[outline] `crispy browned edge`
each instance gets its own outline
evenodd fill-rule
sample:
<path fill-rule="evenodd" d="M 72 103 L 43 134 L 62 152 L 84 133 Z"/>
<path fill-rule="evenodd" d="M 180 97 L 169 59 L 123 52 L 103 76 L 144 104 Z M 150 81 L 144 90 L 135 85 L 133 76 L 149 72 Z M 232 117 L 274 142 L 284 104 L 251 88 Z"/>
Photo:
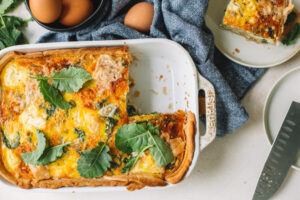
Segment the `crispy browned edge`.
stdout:
<path fill-rule="evenodd" d="M 280 38 L 284 31 L 284 25 L 289 14 L 290 13 L 291 13 L 294 8 L 294 5 L 292 4 L 292 0 L 285 0 L 288 1 L 288 4 L 284 10 L 283 20 L 281 22 L 281 30 L 279 35 L 278 38 L 271 39 L 269 38 L 265 38 L 258 36 L 256 38 L 255 34 L 232 26 L 230 26 L 223 24 L 223 19 L 220 27 L 221 29 L 227 30 L 242 36 L 246 38 L 248 40 L 250 40 L 260 44 L 261 43 L 263 43 L 263 39 L 266 39 L 269 43 L 273 43 L 277 42 Z"/>
<path fill-rule="evenodd" d="M 195 146 L 194 140 L 195 132 L 196 134 L 195 125 L 196 121 L 195 116 L 192 112 L 187 112 L 185 121 L 184 130 L 186 137 L 186 141 L 185 154 L 182 162 L 180 166 L 174 173 L 169 175 L 165 178 L 169 183 L 174 184 L 175 184 L 181 181 L 188 170 L 191 163 L 193 159 Z"/>
<path fill-rule="evenodd" d="M 0 156 L 0 174 L 4 179 L 13 184 L 26 189 L 35 188 L 45 188 L 54 189 L 62 187 L 73 186 L 127 186 L 127 189 L 131 191 L 140 189 L 146 186 L 164 186 L 168 183 L 175 184 L 182 180 L 188 169 L 193 159 L 194 149 L 195 124 L 196 121 L 193 112 L 186 112 L 184 130 L 186 137 L 186 145 L 184 158 L 179 168 L 172 174 L 168 175 L 165 179 L 161 176 L 156 176 L 152 174 L 129 174 L 109 176 L 105 176 L 98 178 L 91 179 L 83 178 L 73 179 L 69 178 L 41 180 L 17 179 L 10 174 L 5 167 L 2 160 L 1 153 Z M 50 55 L 61 54 L 78 54 L 91 52 L 92 54 L 95 50 L 106 51 L 121 50 L 128 51 L 128 47 L 124 46 L 125 47 L 115 47 L 93 48 L 70 49 L 54 50 L 30 53 L 12 52 L 7 53 L 0 59 L 0 74 L 4 66 L 13 59 L 22 57 L 33 58 Z M 0 138 L 1 140 L 1 133 Z"/>

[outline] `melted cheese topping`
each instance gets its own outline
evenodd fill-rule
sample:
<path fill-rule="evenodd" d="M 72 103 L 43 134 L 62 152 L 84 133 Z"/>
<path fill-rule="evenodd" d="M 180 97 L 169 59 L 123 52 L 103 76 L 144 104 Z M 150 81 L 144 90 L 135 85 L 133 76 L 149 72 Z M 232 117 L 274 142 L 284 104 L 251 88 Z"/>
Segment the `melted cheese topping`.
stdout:
<path fill-rule="evenodd" d="M 269 40 L 267 41 L 277 41 L 281 36 L 283 32 L 283 27 L 286 20 L 287 14 L 287 9 L 290 13 L 291 9 L 290 8 L 289 0 L 284 0 L 280 1 L 276 0 L 231 0 L 227 7 L 223 20 L 222 24 L 228 27 L 235 28 L 246 32 L 255 38 L 264 38 Z"/>
<path fill-rule="evenodd" d="M 75 149 L 70 149 L 65 153 L 61 159 L 59 159 L 55 162 L 50 164 L 49 167 L 50 172 L 50 176 L 54 178 L 61 178 L 63 177 L 68 178 L 66 177 L 73 178 L 77 178 L 80 176 L 77 170 L 77 162 L 73 162 L 78 160 L 80 156 L 79 155 L 76 151 Z"/>
<path fill-rule="evenodd" d="M 131 173 L 148 173 L 163 174 L 164 172 L 164 167 L 157 167 L 157 166 L 151 155 L 147 153 L 144 153 L 143 156 L 141 156 L 133 168 L 132 167 Z"/>
<path fill-rule="evenodd" d="M 28 75 L 25 70 L 21 68 L 21 70 L 14 62 L 9 64 L 9 67 L 5 68 L 2 73 L 2 82 L 5 87 L 22 87 L 25 83 L 28 77 Z"/>
<path fill-rule="evenodd" d="M 45 128 L 47 115 L 45 111 L 41 108 L 34 104 L 32 104 L 27 107 L 26 108 L 19 117 L 19 122 L 22 124 L 25 131 L 32 131 L 36 129 L 43 129 Z"/>
<path fill-rule="evenodd" d="M 21 160 L 13 151 L 5 147 L 2 148 L 2 153 L 4 160 L 4 164 L 6 168 L 7 168 L 9 172 L 14 172 L 20 165 L 22 161 Z"/>

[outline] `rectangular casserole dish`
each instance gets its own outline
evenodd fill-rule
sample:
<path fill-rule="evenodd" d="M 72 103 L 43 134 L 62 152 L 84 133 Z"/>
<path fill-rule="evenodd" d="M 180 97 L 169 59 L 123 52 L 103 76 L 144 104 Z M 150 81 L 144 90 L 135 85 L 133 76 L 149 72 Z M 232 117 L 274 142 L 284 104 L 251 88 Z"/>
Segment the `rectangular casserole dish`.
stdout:
<path fill-rule="evenodd" d="M 212 85 L 200 75 L 199 75 L 193 62 L 186 50 L 176 43 L 169 40 L 161 39 L 142 39 L 140 40 L 99 41 L 54 43 L 26 45 L 12 47 L 5 49 L 0 52 L 0 57 L 11 51 L 28 52 L 33 52 L 57 49 L 64 49 L 90 47 L 96 47 L 119 46 L 124 45 L 128 46 L 133 57 L 133 62 L 130 69 L 130 72 L 135 81 L 135 85 L 130 91 L 129 98 L 131 103 L 135 104 L 144 113 L 148 113 L 156 111 L 169 113 L 179 110 L 190 110 L 195 114 L 197 122 L 196 125 L 195 148 L 193 160 L 185 177 L 190 174 L 196 163 L 200 151 L 208 145 L 215 138 L 216 130 L 215 93 Z M 206 98 L 206 133 L 200 135 L 198 95 L 198 90 L 204 90 Z M 125 187 L 110 187 L 102 186 L 100 187 L 71 187 L 61 188 L 54 191 L 81 191 L 85 192 L 96 191 L 116 191 L 125 190 Z M 17 188 L 0 178 L 0 184 L 10 188 Z M 31 189 L 35 191 L 50 191 L 47 189 Z M 170 187 L 173 185 L 170 184 L 164 187 Z M 136 95 L 138 93 L 141 95 Z"/>

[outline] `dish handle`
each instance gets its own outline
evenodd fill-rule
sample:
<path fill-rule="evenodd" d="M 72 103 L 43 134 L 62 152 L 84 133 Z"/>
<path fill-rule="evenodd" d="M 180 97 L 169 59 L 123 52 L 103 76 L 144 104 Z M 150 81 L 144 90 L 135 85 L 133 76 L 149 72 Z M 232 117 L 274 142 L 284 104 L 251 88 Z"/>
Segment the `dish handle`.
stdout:
<path fill-rule="evenodd" d="M 202 150 L 214 140 L 216 136 L 216 104 L 215 91 L 213 86 L 211 83 L 198 73 L 198 79 L 199 89 L 204 91 L 205 93 L 205 107 L 206 127 L 206 131 L 204 135 L 200 135 L 200 150 Z"/>

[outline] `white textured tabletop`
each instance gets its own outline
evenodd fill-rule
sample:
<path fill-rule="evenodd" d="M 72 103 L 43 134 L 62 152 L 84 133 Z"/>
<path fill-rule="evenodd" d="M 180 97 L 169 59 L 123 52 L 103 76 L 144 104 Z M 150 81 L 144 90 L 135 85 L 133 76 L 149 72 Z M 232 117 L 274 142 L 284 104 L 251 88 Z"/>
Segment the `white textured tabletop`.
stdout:
<path fill-rule="evenodd" d="M 250 120 L 241 128 L 237 131 L 223 138 L 217 139 L 202 152 L 200 154 L 197 165 L 191 175 L 183 182 L 172 188 L 162 190 L 127 192 L 77 193 L 75 188 L 74 193 L 56 193 L 55 191 L 47 193 L 35 193 L 31 191 L 19 192 L 21 191 L 8 190 L 0 185 L 0 199 L 22 200 L 26 199 L 35 200 L 67 200 L 86 199 L 90 200 L 103 199 L 107 199 L 111 200 L 116 199 L 139 199 L 148 200 L 159 199 L 186 200 L 190 199 L 217 200 L 246 200 L 251 199 L 259 176 L 269 152 L 270 146 L 264 133 L 262 115 L 264 102 L 268 93 L 277 79 L 285 72 L 300 65 L 300 54 L 298 54 L 286 63 L 271 69 L 263 76 L 247 95 L 242 102 L 250 116 Z M 300 200 L 300 192 L 299 188 L 300 182 L 300 171 L 290 169 L 287 177 L 281 188 L 272 199 L 277 200 Z M 39 36 L 48 31 L 38 26 L 35 22 L 31 22 L 25 32 L 31 44 L 34 43 Z M 14 11 L 14 14 L 24 17 L 30 17 L 23 5 Z"/>

